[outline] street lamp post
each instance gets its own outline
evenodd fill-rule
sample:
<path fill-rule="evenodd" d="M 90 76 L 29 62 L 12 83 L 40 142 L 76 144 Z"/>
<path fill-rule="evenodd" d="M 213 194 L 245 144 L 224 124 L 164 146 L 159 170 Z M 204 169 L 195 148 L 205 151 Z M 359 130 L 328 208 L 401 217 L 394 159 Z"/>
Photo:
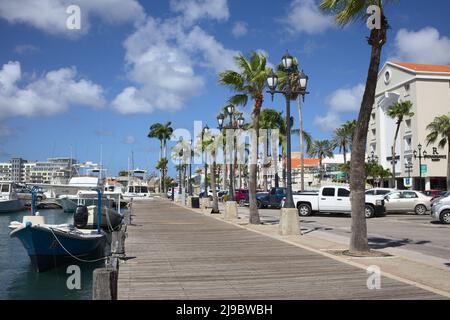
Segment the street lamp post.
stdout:
<path fill-rule="evenodd" d="M 272 96 L 272 100 L 275 93 L 280 93 L 284 95 L 286 100 L 286 142 L 287 164 L 287 179 L 286 200 L 284 206 L 286 208 L 295 208 L 292 195 L 292 184 L 291 161 L 291 136 L 290 132 L 291 128 L 290 103 L 293 94 L 300 94 L 304 97 L 308 92 L 306 90 L 308 82 L 308 77 L 302 70 L 299 74 L 299 89 L 296 91 L 292 90 L 291 85 L 291 76 L 293 72 L 292 68 L 294 63 L 294 59 L 287 51 L 282 60 L 286 75 L 286 84 L 284 88 L 277 91 L 278 79 L 273 70 L 267 79 L 267 83 L 270 90 L 268 91 Z"/>
<path fill-rule="evenodd" d="M 419 143 L 417 147 L 418 151 L 418 153 L 415 149 L 413 153 L 414 159 L 419 159 L 419 191 L 423 191 L 422 184 L 422 158 L 424 158 L 427 156 L 427 152 L 424 150 L 422 153 L 422 145 Z"/>
<path fill-rule="evenodd" d="M 371 151 L 371 154 L 367 157 L 367 161 L 368 163 L 373 165 L 377 164 L 379 159 L 377 155 L 376 156 L 374 151 Z M 379 182 L 379 179 L 374 176 L 373 178 L 374 182 L 373 186 L 375 186 L 375 182 L 378 186 Z"/>
<path fill-rule="evenodd" d="M 224 125 L 224 121 L 227 114 L 229 117 L 229 123 L 226 128 L 235 130 L 242 127 L 244 123 L 245 119 L 241 115 L 237 120 L 235 113 L 235 107 L 233 104 L 229 104 L 226 108 L 226 115 L 222 114 L 222 113 L 217 116 L 218 127 L 222 133 L 225 129 Z M 234 155 L 235 145 L 234 136 L 233 138 L 231 150 L 232 153 L 230 157 L 230 170 L 229 177 L 230 181 L 229 190 L 229 201 L 235 201 L 234 165 Z"/>

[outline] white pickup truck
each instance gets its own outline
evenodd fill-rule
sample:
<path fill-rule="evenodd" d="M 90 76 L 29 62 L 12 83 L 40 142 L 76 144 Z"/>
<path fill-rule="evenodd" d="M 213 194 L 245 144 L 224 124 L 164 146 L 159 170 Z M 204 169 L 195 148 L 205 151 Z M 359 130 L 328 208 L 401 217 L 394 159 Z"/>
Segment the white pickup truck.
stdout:
<path fill-rule="evenodd" d="M 350 192 L 349 188 L 342 186 L 324 186 L 317 192 L 304 192 L 293 195 L 293 199 L 300 216 L 308 216 L 314 213 L 343 213 L 347 214 L 351 212 Z M 381 215 L 385 213 L 384 200 L 384 195 L 366 195 L 365 202 L 365 214 L 366 218 L 371 218 L 377 215 Z"/>

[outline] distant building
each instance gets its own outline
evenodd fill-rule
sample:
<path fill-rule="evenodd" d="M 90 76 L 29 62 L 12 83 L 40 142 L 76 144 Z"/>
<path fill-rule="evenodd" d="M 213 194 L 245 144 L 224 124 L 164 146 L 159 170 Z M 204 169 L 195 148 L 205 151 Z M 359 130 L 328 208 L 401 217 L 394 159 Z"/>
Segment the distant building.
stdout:
<path fill-rule="evenodd" d="M 76 171 L 74 166 L 78 162 L 72 158 L 60 157 L 58 158 L 50 158 L 45 162 L 33 162 L 19 158 L 12 158 L 9 163 L 0 163 L 0 181 L 12 181 L 18 183 L 51 183 L 52 180 L 58 179 L 58 181 L 65 181 L 67 182 L 70 177 L 76 175 Z"/>
<path fill-rule="evenodd" d="M 445 189 L 446 185 L 447 159 L 448 146 L 444 149 L 439 149 L 437 143 L 427 146 L 426 137 L 429 132 L 425 128 L 436 117 L 448 113 L 450 109 L 450 65 L 429 65 L 398 62 L 387 62 L 383 67 L 378 77 L 377 89 L 373 111 L 371 115 L 367 141 L 367 154 L 373 153 L 378 156 L 379 162 L 385 169 L 391 169 L 392 154 L 391 150 L 396 128 L 396 120 L 387 117 L 387 110 L 393 104 L 399 101 L 411 101 L 413 105 L 412 110 L 415 116 L 406 118 L 401 125 L 396 145 L 396 164 L 395 169 L 398 188 L 404 188 L 403 179 L 411 174 L 414 189 Z M 422 144 L 422 151 L 427 151 L 427 157 L 422 160 L 422 181 L 420 181 L 419 160 L 414 158 L 414 150 L 418 151 L 418 144 Z M 409 174 L 405 165 L 410 160 L 414 166 Z"/>

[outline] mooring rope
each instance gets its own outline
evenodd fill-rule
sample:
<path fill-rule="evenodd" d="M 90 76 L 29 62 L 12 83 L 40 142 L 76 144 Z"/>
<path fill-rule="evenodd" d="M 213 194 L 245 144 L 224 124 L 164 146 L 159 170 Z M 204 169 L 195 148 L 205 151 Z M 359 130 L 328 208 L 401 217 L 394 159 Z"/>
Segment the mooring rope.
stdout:
<path fill-rule="evenodd" d="M 53 235 L 58 243 L 63 249 L 63 250 L 73 258 L 81 262 L 92 263 L 108 259 L 108 256 L 105 256 L 101 258 L 93 260 L 87 260 L 77 257 L 71 253 L 65 248 L 56 235 L 53 230 L 53 228 L 49 227 L 50 230 Z"/>

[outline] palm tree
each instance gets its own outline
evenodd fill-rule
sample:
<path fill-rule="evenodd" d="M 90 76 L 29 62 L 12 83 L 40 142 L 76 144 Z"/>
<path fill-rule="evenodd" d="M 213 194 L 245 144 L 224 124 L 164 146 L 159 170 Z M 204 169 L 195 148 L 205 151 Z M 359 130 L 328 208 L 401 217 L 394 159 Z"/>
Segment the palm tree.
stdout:
<path fill-rule="evenodd" d="M 413 105 L 411 101 L 399 101 L 388 108 L 387 113 L 389 117 L 397 120 L 396 123 L 397 125 L 392 147 L 391 146 L 392 162 L 392 174 L 391 187 L 396 189 L 396 173 L 395 175 L 396 152 L 395 148 L 400 126 L 403 121 L 405 117 L 411 117 L 415 115 L 411 110 Z"/>
<path fill-rule="evenodd" d="M 365 178 L 365 153 L 368 129 L 372 110 L 375 100 L 375 94 L 377 83 L 382 49 L 387 40 L 387 31 L 389 27 L 388 22 L 384 13 L 383 0 L 322 0 L 320 6 L 323 11 L 333 14 L 337 23 L 342 27 L 355 20 L 367 18 L 366 9 L 371 5 L 377 4 L 380 9 L 380 29 L 375 28 L 370 31 L 370 35 L 367 39 L 368 43 L 371 47 L 371 54 L 365 88 L 352 144 L 350 186 L 352 193 L 351 202 L 352 206 L 351 219 L 352 217 L 351 237 L 349 251 L 354 254 L 367 254 L 370 250 L 367 237 L 367 227 L 365 213 Z"/>
<path fill-rule="evenodd" d="M 311 157 L 314 157 L 319 158 L 319 164 L 321 173 L 320 174 L 320 182 L 323 178 L 322 161 L 322 160 L 327 157 L 333 158 L 333 152 L 334 146 L 332 142 L 328 140 L 314 140 L 308 152 Z"/>
<path fill-rule="evenodd" d="M 301 191 L 304 191 L 304 144 L 306 141 L 308 151 L 310 144 L 311 146 L 312 139 L 310 135 L 303 130 L 303 119 L 301 109 L 301 95 L 295 92 L 300 92 L 299 72 L 298 68 L 299 64 L 297 59 L 293 58 L 292 72 L 290 75 L 290 87 L 293 93 L 291 96 L 291 100 L 297 100 L 298 113 L 299 119 L 299 128 L 291 131 L 291 133 L 299 135 L 300 145 L 300 153 L 301 175 Z M 279 79 L 279 85 L 280 89 L 284 89 L 287 86 L 286 71 L 282 63 L 277 66 L 277 75 Z"/>
<path fill-rule="evenodd" d="M 260 220 L 256 198 L 258 143 L 259 119 L 261 109 L 263 105 L 263 92 L 266 86 L 266 80 L 269 73 L 270 69 L 266 67 L 266 56 L 257 52 L 252 52 L 249 59 L 240 54 L 235 57 L 235 62 L 240 71 L 227 70 L 219 74 L 219 83 L 232 89 L 236 94 L 229 99 L 229 102 L 237 105 L 241 105 L 245 106 L 250 99 L 254 102 L 252 113 L 252 124 L 256 134 L 252 135 L 252 160 L 250 164 L 249 176 L 250 180 L 249 187 L 249 193 L 250 215 L 249 222 L 252 224 L 261 224 Z"/>
<path fill-rule="evenodd" d="M 261 112 L 260 121 L 260 128 L 268 130 L 266 136 L 267 140 L 266 145 L 265 156 L 268 156 L 269 152 L 269 133 L 272 137 L 272 130 L 279 130 L 284 125 L 283 120 L 282 114 L 275 110 L 270 108 L 266 108 Z M 275 168 L 275 180 L 277 180 L 277 169 L 278 155 L 276 151 L 276 146 L 272 145 L 271 164 L 272 168 Z M 266 168 L 267 170 L 266 162 L 264 162 L 263 167 L 264 171 L 263 175 L 264 179 L 264 189 L 267 190 L 268 186 Z"/>
<path fill-rule="evenodd" d="M 155 123 L 150 126 L 150 128 L 149 132 L 147 136 L 149 138 L 155 138 L 159 140 L 160 142 L 160 151 L 159 156 L 158 163 L 162 160 L 163 156 L 163 125 L 160 123 Z M 165 184 L 164 182 L 165 180 L 163 179 L 164 173 L 161 171 L 166 169 L 160 169 L 160 177 L 161 175 L 160 184 L 160 188 L 164 193 L 165 187 L 164 189 Z"/>
<path fill-rule="evenodd" d="M 447 190 L 450 190 L 450 111 L 448 114 L 437 117 L 425 128 L 431 132 L 427 136 L 426 140 L 428 145 L 436 142 L 440 138 L 439 142 L 438 144 L 439 148 L 445 148 L 446 144 L 448 147 L 447 162 Z"/>

